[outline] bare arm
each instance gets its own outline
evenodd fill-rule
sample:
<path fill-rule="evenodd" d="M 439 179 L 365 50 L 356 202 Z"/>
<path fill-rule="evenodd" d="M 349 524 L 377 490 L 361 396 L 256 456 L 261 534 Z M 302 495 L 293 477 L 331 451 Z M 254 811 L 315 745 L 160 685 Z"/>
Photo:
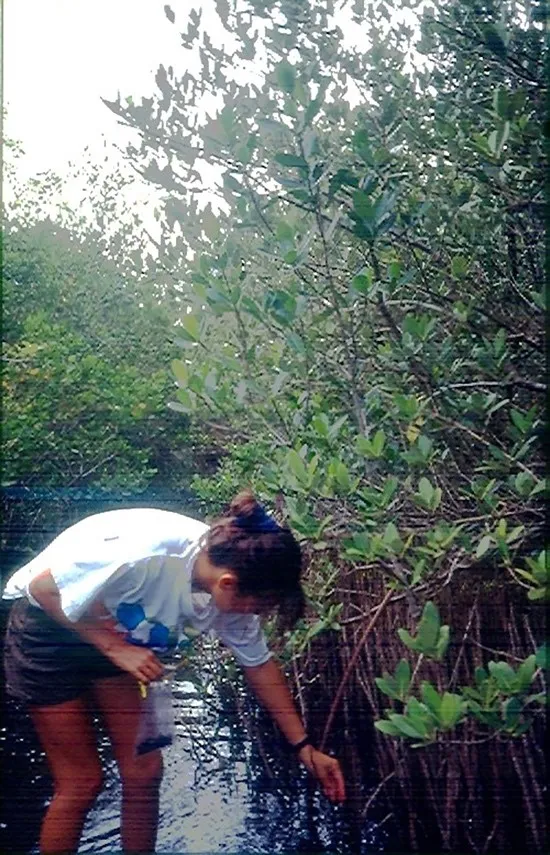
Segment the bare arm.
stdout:
<path fill-rule="evenodd" d="M 299 743 L 306 735 L 303 724 L 296 710 L 286 679 L 275 661 L 271 659 L 262 665 L 244 668 L 247 679 L 258 699 L 271 715 L 291 745 Z M 305 745 L 298 754 L 299 758 L 310 772 L 318 778 L 327 796 L 334 801 L 343 801 L 345 797 L 345 786 L 340 766 L 337 760 L 317 750 L 310 745 Z"/>
<path fill-rule="evenodd" d="M 148 682 L 162 675 L 162 665 L 150 649 L 129 644 L 121 634 L 115 630 L 115 622 L 101 603 L 96 601 L 81 618 L 74 622 L 68 619 L 62 610 L 59 590 L 53 578 L 50 570 L 46 570 L 30 582 L 29 589 L 30 594 L 45 612 L 60 625 L 75 632 L 86 642 L 94 646 L 117 666 L 143 682 Z"/>
<path fill-rule="evenodd" d="M 290 744 L 298 744 L 306 735 L 304 727 L 298 714 L 286 680 L 275 660 L 271 659 L 260 666 L 244 667 L 244 672 L 251 687 L 261 703 L 265 707 L 277 724 Z"/>

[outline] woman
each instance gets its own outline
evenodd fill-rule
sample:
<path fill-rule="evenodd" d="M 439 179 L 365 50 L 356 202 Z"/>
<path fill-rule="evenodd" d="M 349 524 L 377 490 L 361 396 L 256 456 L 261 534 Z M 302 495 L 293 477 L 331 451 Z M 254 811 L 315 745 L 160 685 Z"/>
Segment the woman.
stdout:
<path fill-rule="evenodd" d="M 91 516 L 70 527 L 8 581 L 3 597 L 16 600 L 10 612 L 5 645 L 6 686 L 8 693 L 26 704 L 47 757 L 54 782 L 54 794 L 41 829 L 40 850 L 43 855 L 76 852 L 85 818 L 102 785 L 102 773 L 90 711 L 99 712 L 109 733 L 122 782 L 121 838 L 124 853 L 154 852 L 158 818 L 158 794 L 163 771 L 160 749 L 137 756 L 135 749 L 140 707 L 140 685 L 161 678 L 164 667 L 155 652 L 171 650 L 190 633 L 212 631 L 233 650 L 259 700 L 271 714 L 301 762 L 318 779 L 326 795 L 335 802 L 345 799 L 344 782 L 338 761 L 314 748 L 296 711 L 285 680 L 266 645 L 258 615 L 277 610 L 290 626 L 303 614 L 304 598 L 299 579 L 301 567 L 300 549 L 289 529 L 280 527 L 246 490 L 233 500 L 228 514 L 210 526 L 176 513 L 152 509 L 115 510 Z"/>

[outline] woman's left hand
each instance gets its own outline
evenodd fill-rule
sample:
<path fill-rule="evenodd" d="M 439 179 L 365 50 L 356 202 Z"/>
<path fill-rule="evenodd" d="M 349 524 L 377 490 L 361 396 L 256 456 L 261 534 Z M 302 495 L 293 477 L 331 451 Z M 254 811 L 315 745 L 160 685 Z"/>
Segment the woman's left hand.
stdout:
<path fill-rule="evenodd" d="M 301 761 L 320 783 L 324 793 L 332 802 L 341 802 L 345 800 L 345 785 L 343 776 L 339 762 L 337 759 L 317 750 L 310 745 L 306 745 L 300 752 L 298 756 Z"/>

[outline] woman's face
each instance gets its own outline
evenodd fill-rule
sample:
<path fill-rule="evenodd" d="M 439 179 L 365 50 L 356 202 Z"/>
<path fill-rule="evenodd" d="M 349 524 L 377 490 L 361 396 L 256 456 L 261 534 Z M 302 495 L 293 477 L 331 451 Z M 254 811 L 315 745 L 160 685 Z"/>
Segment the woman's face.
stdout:
<path fill-rule="evenodd" d="M 211 594 L 217 607 L 221 612 L 264 615 L 271 613 L 275 607 L 277 602 L 275 596 L 262 596 L 246 595 L 239 593 L 237 579 L 231 571 L 224 572 L 212 587 Z"/>

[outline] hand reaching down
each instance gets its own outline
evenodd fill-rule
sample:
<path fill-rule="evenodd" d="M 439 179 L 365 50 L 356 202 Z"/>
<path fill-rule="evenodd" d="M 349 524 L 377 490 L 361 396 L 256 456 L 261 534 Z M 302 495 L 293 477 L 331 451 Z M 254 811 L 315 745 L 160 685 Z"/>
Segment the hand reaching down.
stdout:
<path fill-rule="evenodd" d="M 306 745 L 300 752 L 298 756 L 301 761 L 319 782 L 325 795 L 333 802 L 343 802 L 345 799 L 345 784 L 339 761 L 336 759 L 314 748 L 310 745 Z"/>

